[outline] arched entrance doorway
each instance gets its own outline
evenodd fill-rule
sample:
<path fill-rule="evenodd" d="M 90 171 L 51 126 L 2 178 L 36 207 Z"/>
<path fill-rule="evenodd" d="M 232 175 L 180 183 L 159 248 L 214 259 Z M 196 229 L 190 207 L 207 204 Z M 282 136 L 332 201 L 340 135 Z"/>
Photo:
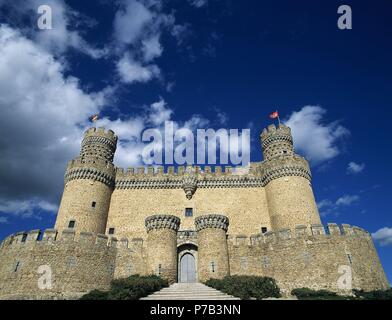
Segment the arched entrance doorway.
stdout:
<path fill-rule="evenodd" d="M 192 244 L 184 244 L 178 248 L 178 282 L 197 282 L 197 247 Z"/>

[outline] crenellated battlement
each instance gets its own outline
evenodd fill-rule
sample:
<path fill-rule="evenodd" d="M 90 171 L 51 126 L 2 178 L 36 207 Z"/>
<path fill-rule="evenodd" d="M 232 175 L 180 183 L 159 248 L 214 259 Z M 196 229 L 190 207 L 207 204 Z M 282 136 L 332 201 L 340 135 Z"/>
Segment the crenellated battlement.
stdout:
<path fill-rule="evenodd" d="M 263 130 L 260 136 L 263 146 L 264 149 L 266 147 L 275 140 L 278 139 L 292 143 L 291 129 L 283 124 L 280 124 L 276 127 L 273 123 Z"/>
<path fill-rule="evenodd" d="M 301 176 L 311 181 L 311 175 L 309 166 L 306 160 L 298 155 L 291 157 L 274 158 L 273 160 L 264 161 L 260 163 L 253 163 L 248 167 L 233 167 L 227 166 L 223 168 L 219 166 L 214 167 L 208 166 L 202 168 L 199 166 L 188 167 L 180 166 L 176 168 L 173 165 L 166 168 L 154 166 L 123 169 L 118 167 L 116 173 L 115 189 L 149 188 L 152 189 L 183 188 L 190 184 L 193 184 L 192 188 L 249 187 L 264 187 L 271 181 L 278 178 L 288 176 Z"/>
<path fill-rule="evenodd" d="M 121 179 L 143 177 L 159 177 L 163 176 L 168 177 L 180 177 L 186 174 L 190 173 L 203 176 L 226 176 L 240 171 L 241 167 L 224 166 L 223 168 L 220 166 L 203 166 L 205 167 L 197 166 L 169 166 L 165 167 L 161 166 L 148 166 L 144 167 L 130 167 L 126 169 L 122 168 L 116 168 L 116 178 Z"/>
<path fill-rule="evenodd" d="M 60 246 L 72 243 L 79 245 L 82 247 L 93 246 L 110 247 L 134 250 L 143 247 L 143 239 L 139 238 L 134 238 L 130 239 L 124 238 L 118 239 L 113 236 L 109 236 L 102 234 L 94 234 L 90 232 L 81 232 L 77 235 L 74 229 L 66 229 L 61 231 L 61 232 L 55 229 L 47 229 L 42 232 L 41 230 L 24 231 L 13 234 L 10 235 L 1 242 L 0 246 L 0 250 L 6 250 L 10 248 L 16 248 L 20 246 L 45 245 L 52 246 L 55 244 Z"/>
<path fill-rule="evenodd" d="M 311 241 L 312 244 L 316 242 L 322 242 L 327 239 L 336 238 L 341 238 L 343 239 L 348 238 L 372 240 L 370 233 L 362 228 L 345 224 L 340 225 L 333 223 L 328 223 L 326 228 L 322 225 L 313 225 L 309 226 L 303 225 L 299 225 L 292 229 L 283 229 L 276 231 L 270 231 L 263 234 L 258 234 L 247 237 L 243 235 L 228 235 L 228 241 L 231 245 L 238 246 L 244 245 L 251 247 L 255 247 L 268 244 L 282 244 L 292 240 L 304 240 Z"/>
<path fill-rule="evenodd" d="M 101 127 L 98 128 L 92 127 L 88 129 L 87 129 L 84 134 L 84 138 L 91 137 L 91 136 L 98 137 L 96 136 L 106 138 L 116 143 L 118 139 L 119 138 L 115 135 L 114 131 L 110 130 L 110 129 L 106 131 L 105 128 Z"/>

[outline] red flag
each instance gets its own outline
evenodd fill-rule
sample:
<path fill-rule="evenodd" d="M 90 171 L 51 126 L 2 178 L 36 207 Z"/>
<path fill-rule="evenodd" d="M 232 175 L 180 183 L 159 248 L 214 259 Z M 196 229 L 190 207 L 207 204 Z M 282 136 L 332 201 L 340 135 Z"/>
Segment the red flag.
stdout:
<path fill-rule="evenodd" d="M 279 117 L 278 111 L 274 111 L 276 112 L 271 113 L 269 117 L 272 119 L 280 118 Z"/>
<path fill-rule="evenodd" d="M 96 122 L 98 120 L 99 116 L 100 115 L 96 114 L 94 115 L 89 118 L 91 122 Z"/>

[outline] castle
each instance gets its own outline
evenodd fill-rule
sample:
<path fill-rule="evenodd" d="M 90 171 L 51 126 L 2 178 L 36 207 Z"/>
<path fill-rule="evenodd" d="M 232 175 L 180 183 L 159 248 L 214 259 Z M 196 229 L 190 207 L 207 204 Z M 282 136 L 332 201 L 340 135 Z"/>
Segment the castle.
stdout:
<path fill-rule="evenodd" d="M 324 227 L 321 222 L 311 186 L 311 174 L 307 161 L 295 153 L 290 128 L 281 124 L 277 127 L 271 125 L 260 134 L 264 161 L 250 164 L 248 171 L 239 168 L 199 166 L 157 168 L 153 167 L 123 170 L 112 165 L 118 137 L 110 130 L 92 128 L 86 131 L 81 147 L 80 155 L 68 164 L 65 175 L 65 186 L 54 229 L 36 230 L 9 235 L 0 245 L 0 299 L 73 299 L 93 289 L 108 290 L 111 280 L 135 274 L 157 274 L 173 282 L 203 282 L 210 278 L 221 278 L 227 275 L 255 275 L 272 277 L 276 280 L 283 294 L 289 294 L 293 288 L 307 287 L 315 289 L 327 289 L 346 294 L 351 288 L 364 290 L 387 289 L 389 285 L 370 235 L 366 230 L 345 224 L 339 225 L 331 223 Z M 38 286 L 45 276 L 45 286 Z"/>

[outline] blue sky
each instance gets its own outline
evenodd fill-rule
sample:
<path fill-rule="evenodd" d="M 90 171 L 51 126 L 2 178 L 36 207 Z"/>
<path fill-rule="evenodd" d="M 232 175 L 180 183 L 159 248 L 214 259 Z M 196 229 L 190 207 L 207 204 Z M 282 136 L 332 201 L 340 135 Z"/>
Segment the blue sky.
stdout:
<path fill-rule="evenodd" d="M 140 133 L 143 128 L 171 119 L 180 127 L 250 128 L 252 136 L 251 161 L 262 161 L 258 137 L 260 130 L 271 122 L 267 115 L 278 107 L 282 120 L 292 126 L 297 151 L 311 161 L 315 196 L 324 222 L 347 223 L 365 228 L 374 234 L 378 250 L 389 279 L 392 279 L 392 224 L 388 197 L 391 193 L 390 147 L 389 139 L 392 97 L 392 43 L 391 1 L 261 1 L 173 0 L 64 1 L 58 0 L 45 1 L 53 10 L 53 30 L 38 30 L 36 8 L 42 4 L 40 0 L 22 1 L 0 1 L 0 181 L 0 238 L 17 231 L 52 227 L 62 190 L 65 163 L 77 155 L 83 130 L 89 126 L 88 117 L 97 112 L 101 116 L 97 124 L 114 129 L 121 139 L 115 161 L 118 166 L 125 167 L 140 164 Z M 340 30 L 337 26 L 337 8 L 343 4 L 351 5 L 353 13 L 353 30 Z"/>

